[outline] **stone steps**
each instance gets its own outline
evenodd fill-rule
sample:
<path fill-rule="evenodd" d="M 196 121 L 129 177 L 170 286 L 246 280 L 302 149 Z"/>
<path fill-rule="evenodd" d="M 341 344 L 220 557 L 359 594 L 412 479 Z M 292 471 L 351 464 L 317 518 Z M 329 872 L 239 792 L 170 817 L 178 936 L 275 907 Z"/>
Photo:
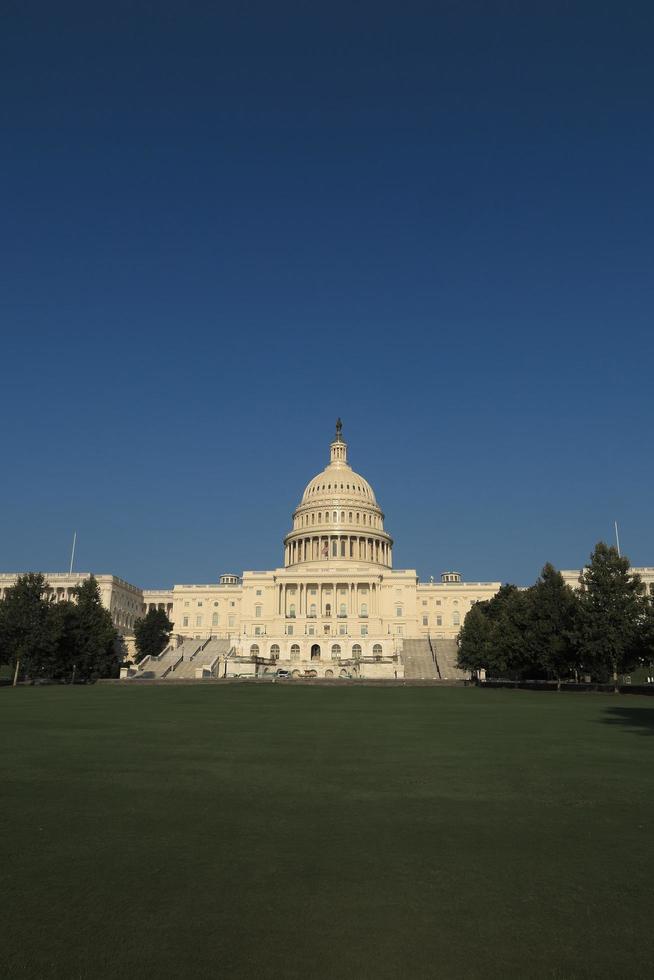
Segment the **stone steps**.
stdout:
<path fill-rule="evenodd" d="M 469 671 L 461 670 L 457 665 L 458 646 L 456 640 L 452 639 L 432 639 L 432 642 L 443 680 L 461 680 L 468 679 L 470 675 Z"/>
<path fill-rule="evenodd" d="M 402 661 L 405 667 L 405 679 L 440 679 L 438 671 L 427 639 L 405 639 L 403 643 Z"/>

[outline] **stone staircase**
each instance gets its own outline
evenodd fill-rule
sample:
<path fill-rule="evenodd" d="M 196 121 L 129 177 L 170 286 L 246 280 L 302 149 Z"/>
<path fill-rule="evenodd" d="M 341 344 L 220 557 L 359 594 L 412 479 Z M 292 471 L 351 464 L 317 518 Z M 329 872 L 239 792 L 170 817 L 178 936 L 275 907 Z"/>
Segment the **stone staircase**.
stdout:
<path fill-rule="evenodd" d="M 167 647 L 157 658 L 148 657 L 139 664 L 138 670 L 134 677 L 136 679 L 141 678 L 146 679 L 161 678 L 167 675 L 178 660 L 180 656 L 180 648 Z"/>
<path fill-rule="evenodd" d="M 407 639 L 403 640 L 402 659 L 405 670 L 404 675 L 406 679 L 441 679 L 432 652 L 429 641 L 426 637 L 425 639 Z"/>
<path fill-rule="evenodd" d="M 456 640 L 452 639 L 431 639 L 433 644 L 436 657 L 440 670 L 442 680 L 463 680 L 469 678 L 471 672 L 457 668 L 457 659 L 458 649 Z"/>
<path fill-rule="evenodd" d="M 214 664 L 217 658 L 227 656 L 231 646 L 230 642 L 226 639 L 213 638 L 202 641 L 187 641 L 179 648 L 180 652 L 184 647 L 184 660 L 175 670 L 168 675 L 168 679 L 189 678 L 195 678 L 196 669 Z"/>

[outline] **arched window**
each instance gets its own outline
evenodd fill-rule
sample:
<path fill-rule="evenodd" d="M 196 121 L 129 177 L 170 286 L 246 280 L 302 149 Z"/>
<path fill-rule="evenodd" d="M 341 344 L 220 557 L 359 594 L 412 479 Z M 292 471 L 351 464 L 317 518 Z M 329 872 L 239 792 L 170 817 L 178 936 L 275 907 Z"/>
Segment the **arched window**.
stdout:
<path fill-rule="evenodd" d="M 360 616 L 363 617 L 367 617 L 368 615 L 368 605 L 366 602 L 362 602 L 360 608 Z"/>
<path fill-rule="evenodd" d="M 381 656 L 382 654 L 382 648 L 381 644 L 375 644 L 373 647 L 373 655 L 377 656 Z"/>
<path fill-rule="evenodd" d="M 255 617 L 257 618 L 261 618 L 262 613 L 262 609 L 261 605 L 256 605 L 255 608 Z"/>
<path fill-rule="evenodd" d="M 331 605 L 332 604 L 328 603 L 325 606 L 325 616 L 327 617 L 331 617 Z"/>
<path fill-rule="evenodd" d="M 339 644 L 333 644 L 331 649 L 331 653 L 332 659 L 339 659 L 341 652 L 341 648 Z"/>
<path fill-rule="evenodd" d="M 338 521 L 338 515 L 336 511 L 334 511 L 333 514 L 333 521 L 336 522 Z"/>
<path fill-rule="evenodd" d="M 272 644 L 270 649 L 270 653 L 271 659 L 278 660 L 280 652 L 280 648 L 278 644 Z"/>
<path fill-rule="evenodd" d="M 289 617 L 294 618 L 295 618 L 296 612 L 296 608 L 294 603 L 291 603 L 289 607 Z"/>
<path fill-rule="evenodd" d="M 253 656 L 258 656 L 260 651 L 259 650 L 259 646 L 256 644 L 252 644 L 250 648 L 250 655 Z"/>
<path fill-rule="evenodd" d="M 454 611 L 453 613 L 452 622 L 453 620 L 453 625 L 456 626 L 460 625 L 460 614 L 458 611 Z"/>
<path fill-rule="evenodd" d="M 293 644 L 290 650 L 291 660 L 295 660 L 299 659 L 300 653 L 300 648 L 298 644 Z"/>
<path fill-rule="evenodd" d="M 361 657 L 362 649 L 360 645 L 358 644 L 354 644 L 352 648 L 352 654 L 355 659 L 357 659 Z"/>

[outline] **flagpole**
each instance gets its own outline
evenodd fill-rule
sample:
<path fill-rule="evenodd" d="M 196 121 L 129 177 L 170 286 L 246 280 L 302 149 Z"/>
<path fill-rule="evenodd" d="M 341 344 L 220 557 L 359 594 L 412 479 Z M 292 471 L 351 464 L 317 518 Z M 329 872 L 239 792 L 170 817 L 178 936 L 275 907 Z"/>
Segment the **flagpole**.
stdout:
<path fill-rule="evenodd" d="M 76 532 L 75 530 L 73 541 L 71 555 L 70 563 L 69 574 L 72 574 L 75 551 L 76 541 Z"/>
<path fill-rule="evenodd" d="M 620 542 L 619 540 L 618 525 L 617 521 L 614 521 L 617 549 L 619 557 L 621 557 Z"/>

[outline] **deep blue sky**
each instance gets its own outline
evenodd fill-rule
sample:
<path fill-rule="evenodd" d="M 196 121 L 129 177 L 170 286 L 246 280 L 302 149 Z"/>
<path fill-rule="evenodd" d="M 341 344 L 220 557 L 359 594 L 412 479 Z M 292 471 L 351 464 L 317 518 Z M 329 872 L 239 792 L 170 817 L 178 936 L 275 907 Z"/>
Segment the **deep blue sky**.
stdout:
<path fill-rule="evenodd" d="M 653 459 L 654 8 L 651 3 L 465 2 L 306 4 L 176 2 L 16 3 L 5 4 L 0 49 L 2 145 L 0 172 L 2 478 L 0 482 L 0 569 L 65 569 L 73 530 L 78 529 L 78 568 L 115 573 L 143 586 L 212 581 L 223 571 L 274 567 L 282 561 L 282 538 L 305 483 L 325 464 L 336 414 L 343 416 L 352 465 L 373 483 L 395 540 L 395 567 L 416 567 L 423 578 L 456 567 L 467 579 L 533 581 L 544 561 L 575 568 L 619 519 L 623 549 L 635 564 L 654 564 Z"/>

